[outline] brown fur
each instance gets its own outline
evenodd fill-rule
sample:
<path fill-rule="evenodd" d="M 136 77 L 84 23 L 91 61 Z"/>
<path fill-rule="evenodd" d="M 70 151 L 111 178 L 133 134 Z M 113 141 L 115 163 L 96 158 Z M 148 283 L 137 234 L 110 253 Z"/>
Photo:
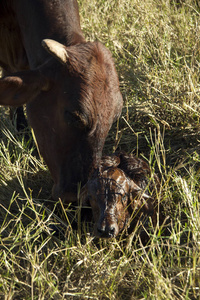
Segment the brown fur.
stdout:
<path fill-rule="evenodd" d="M 80 27 L 80 23 L 77 0 L 56 0 L 52 1 L 46 0 L 1 0 L 0 5 L 0 64 L 7 73 L 16 71 L 0 80 L 0 105 L 19 106 L 26 103 L 28 120 L 33 129 L 40 151 L 48 166 L 54 181 L 52 194 L 54 199 L 62 198 L 64 202 L 68 203 L 76 200 L 77 183 L 85 184 L 91 171 L 99 164 L 105 139 L 112 124 L 120 115 L 122 107 L 122 98 L 119 88 L 118 78 L 110 52 L 99 42 L 86 42 Z M 50 39 L 61 43 L 68 58 L 64 65 L 41 46 L 44 39 Z"/>

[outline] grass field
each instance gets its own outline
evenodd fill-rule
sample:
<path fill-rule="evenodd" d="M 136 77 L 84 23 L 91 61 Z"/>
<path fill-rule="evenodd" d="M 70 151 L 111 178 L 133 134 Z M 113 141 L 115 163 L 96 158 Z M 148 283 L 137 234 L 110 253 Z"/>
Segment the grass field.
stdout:
<path fill-rule="evenodd" d="M 0 207 L 0 299 L 41 299 L 109 299 L 113 300 L 154 299 L 179 300 L 200 299 L 200 149 L 200 5 L 198 0 L 109 0 L 79 0 L 82 28 L 88 40 L 99 40 L 111 50 L 115 60 L 124 101 L 124 108 L 119 122 L 113 125 L 106 142 L 104 152 L 109 154 L 118 149 L 133 153 L 149 162 L 153 172 L 156 171 L 161 181 L 161 190 L 156 196 L 159 203 L 158 210 L 163 209 L 165 218 L 164 224 L 148 229 L 149 243 L 143 246 L 139 233 L 141 228 L 137 227 L 131 236 L 123 235 L 116 239 L 106 240 L 96 240 L 87 233 L 87 228 L 80 225 L 80 212 L 78 208 L 74 212 L 70 207 L 67 212 L 59 202 L 55 207 L 49 205 L 52 183 L 46 164 L 35 155 L 35 149 L 28 129 L 26 134 L 30 135 L 29 143 L 24 137 L 24 133 L 17 133 L 9 120 L 7 109 L 0 107 Z M 72 216 L 78 223 L 76 231 L 71 225 Z M 60 231 L 60 236 L 52 234 L 54 230 Z"/>

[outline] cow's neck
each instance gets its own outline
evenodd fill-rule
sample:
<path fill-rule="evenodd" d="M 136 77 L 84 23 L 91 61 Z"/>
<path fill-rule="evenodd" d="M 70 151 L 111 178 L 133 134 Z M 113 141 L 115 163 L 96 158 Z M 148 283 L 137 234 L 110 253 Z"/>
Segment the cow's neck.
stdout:
<path fill-rule="evenodd" d="M 49 59 L 49 54 L 45 51 L 41 45 L 42 39 L 50 38 L 62 43 L 67 46 L 73 45 L 79 43 L 85 42 L 80 26 L 77 6 L 77 2 L 73 0 L 66 1 L 65 5 L 63 7 L 62 1 L 58 0 L 51 1 L 47 0 L 39 1 L 41 0 L 19 0 L 15 1 L 11 0 L 2 0 L 0 3 L 0 16 L 1 14 L 5 17 L 0 19 L 0 41 L 1 45 L 4 45 L 0 51 L 0 64 L 9 72 L 23 70 L 27 68 L 33 69 L 39 66 Z"/>

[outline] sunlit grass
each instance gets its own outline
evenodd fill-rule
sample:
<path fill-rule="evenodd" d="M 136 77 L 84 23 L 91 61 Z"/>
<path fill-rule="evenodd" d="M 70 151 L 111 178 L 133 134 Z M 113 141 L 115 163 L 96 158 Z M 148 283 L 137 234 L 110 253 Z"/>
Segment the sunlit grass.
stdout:
<path fill-rule="evenodd" d="M 62 202 L 51 203 L 51 193 L 52 181 L 46 165 L 40 158 L 32 141 L 30 132 L 22 133 L 17 133 L 9 120 L 6 110 L 1 107 L 0 138 L 0 299 L 123 299 L 178 299 L 200 299 L 200 229 L 199 184 L 200 180 L 199 131 L 199 108 L 200 86 L 199 77 L 200 51 L 200 9 L 198 1 L 152 0 L 139 1 L 135 0 L 89 1 L 79 0 L 82 27 L 87 40 L 100 40 L 112 51 L 119 77 L 124 100 L 124 106 L 121 119 L 113 127 L 107 139 L 104 151 L 107 154 L 119 149 L 134 153 L 148 162 L 153 173 L 157 172 L 162 186 L 155 194 L 158 204 L 156 211 L 162 218 L 162 223 L 152 227 L 147 230 L 148 241 L 145 245 L 140 238 L 141 223 L 128 238 L 125 233 L 116 239 L 106 240 L 95 240 L 91 234 L 92 224 L 81 224 L 79 207 L 64 207 Z"/>

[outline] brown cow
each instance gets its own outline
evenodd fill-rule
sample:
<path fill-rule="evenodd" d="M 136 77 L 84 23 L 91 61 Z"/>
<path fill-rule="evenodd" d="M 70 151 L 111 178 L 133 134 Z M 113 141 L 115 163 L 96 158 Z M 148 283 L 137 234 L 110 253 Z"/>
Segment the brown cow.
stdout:
<path fill-rule="evenodd" d="M 120 115 L 122 107 L 122 98 L 119 88 L 118 78 L 110 52 L 100 42 L 86 42 L 80 27 L 77 0 L 0 0 L 0 64 L 7 74 L 13 73 L 0 79 L 0 105 L 19 106 L 27 103 L 27 112 L 28 120 L 34 131 L 40 151 L 48 166 L 54 181 L 54 185 L 52 193 L 54 199 L 62 198 L 66 203 L 76 200 L 77 182 L 85 183 L 92 169 L 99 164 L 105 139 L 112 124 Z"/>
<path fill-rule="evenodd" d="M 156 203 L 155 198 L 153 194 L 159 186 L 159 181 L 157 175 L 151 175 L 150 169 L 148 164 L 142 160 L 131 155 L 121 153 L 117 155 L 103 157 L 101 163 L 100 167 L 95 170 L 88 182 L 85 189 L 85 197 L 88 197 L 88 200 L 92 208 L 95 225 L 94 233 L 97 237 L 108 238 L 115 237 L 124 229 L 129 227 L 129 231 L 133 230 L 140 219 L 144 223 L 148 221 L 148 217 L 151 216 L 154 224 L 156 223 L 156 213 L 155 209 Z"/>

